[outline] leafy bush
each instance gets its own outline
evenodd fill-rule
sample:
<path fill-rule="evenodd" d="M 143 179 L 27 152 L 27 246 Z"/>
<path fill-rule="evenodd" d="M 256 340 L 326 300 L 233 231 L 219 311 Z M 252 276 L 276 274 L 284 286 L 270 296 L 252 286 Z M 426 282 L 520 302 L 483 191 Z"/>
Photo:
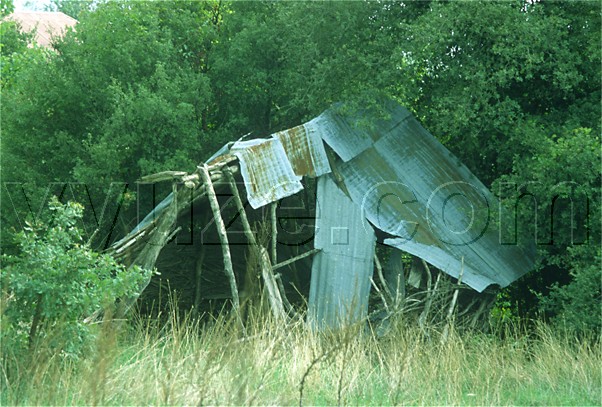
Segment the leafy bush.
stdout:
<path fill-rule="evenodd" d="M 602 328 L 602 310 L 601 306 L 602 296 L 602 286 L 601 275 L 599 266 L 602 260 L 600 247 L 594 260 L 588 259 L 577 263 L 571 268 L 570 272 L 572 279 L 569 284 L 560 286 L 556 284 L 552 287 L 549 296 L 541 299 L 544 309 L 555 314 L 554 322 L 578 332 L 590 331 L 600 333 Z M 582 255 L 583 247 L 568 251 L 573 259 L 578 260 Z"/>
<path fill-rule="evenodd" d="M 547 316 L 556 321 L 563 321 L 567 328 L 598 332 L 602 324 L 600 309 L 601 289 L 600 256 L 601 231 L 600 172 L 595 163 L 599 162 L 600 138 L 589 128 L 566 129 L 559 135 L 548 136 L 544 126 L 531 124 L 523 127 L 523 138 L 516 142 L 531 158 L 516 157 L 512 174 L 499 178 L 497 188 L 501 192 L 504 184 L 515 189 L 513 193 L 503 193 L 509 206 L 516 211 L 519 238 L 536 239 L 539 257 L 536 270 L 506 289 L 508 295 L 525 314 L 532 317 L 539 311 L 544 310 Z M 519 198 L 522 193 L 526 198 Z"/>
<path fill-rule="evenodd" d="M 128 270 L 109 256 L 93 252 L 83 240 L 80 230 L 76 225 L 82 218 L 83 208 L 80 204 L 69 202 L 63 206 L 56 197 L 49 203 L 50 217 L 44 222 L 28 222 L 25 230 L 17 234 L 16 239 L 21 252 L 15 256 L 3 256 L 4 265 L 0 273 L 2 288 L 2 329 L 0 335 L 3 351 L 10 349 L 12 353 L 33 347 L 40 339 L 54 351 L 74 356 L 80 355 L 92 333 L 89 324 L 84 323 L 84 318 L 99 310 L 112 305 L 118 298 L 134 295 L 139 285 L 147 276 L 148 272 L 136 268 Z"/>

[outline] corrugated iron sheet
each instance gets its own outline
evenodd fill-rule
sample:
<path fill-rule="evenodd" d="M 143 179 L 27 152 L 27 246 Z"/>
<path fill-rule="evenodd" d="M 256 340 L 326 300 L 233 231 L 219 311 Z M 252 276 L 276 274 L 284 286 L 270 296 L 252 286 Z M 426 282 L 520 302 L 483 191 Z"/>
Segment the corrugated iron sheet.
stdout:
<path fill-rule="evenodd" d="M 480 292 L 492 283 L 504 287 L 530 270 L 533 265 L 533 253 L 515 246 L 500 245 L 494 213 L 498 210 L 498 201 L 481 182 L 403 108 L 394 106 L 390 111 L 390 130 L 353 158 L 336 166 L 353 201 L 362 208 L 363 214 L 373 225 L 396 237 L 385 240 L 386 244 L 396 247 L 421 258 L 450 275 L 459 277 L 463 257 L 463 281 Z M 347 145 L 350 141 L 342 135 L 331 139 L 336 145 Z"/>
<path fill-rule="evenodd" d="M 315 127 L 311 121 L 306 124 L 299 126 L 273 134 L 272 137 L 279 139 L 283 145 L 284 149 L 296 175 L 303 176 L 317 177 L 330 172 L 330 167 L 322 139 L 320 129 Z"/>
<path fill-rule="evenodd" d="M 313 260 L 311 282 L 308 306 L 308 320 L 313 327 L 320 329 L 327 327 L 333 328 L 360 320 L 367 315 L 371 276 L 373 271 L 373 260 L 376 240 L 373 229 L 363 217 L 359 206 L 353 203 L 338 187 L 329 174 L 318 178 L 317 195 L 316 232 L 314 246 L 323 250 L 316 254 Z"/>
<path fill-rule="evenodd" d="M 380 109 L 374 108 L 350 112 L 346 106 L 338 104 L 311 121 L 324 140 L 345 163 L 370 147 L 385 134 L 391 131 L 411 114 L 408 110 L 388 100 Z M 389 114 L 393 111 L 394 115 Z"/>
<path fill-rule="evenodd" d="M 276 138 L 262 139 L 238 142 L 233 145 L 230 150 L 232 154 L 236 155 L 240 161 L 241 173 L 245 182 L 249 204 L 255 209 L 296 193 L 302 189 L 301 177 L 295 174 L 280 140 Z"/>

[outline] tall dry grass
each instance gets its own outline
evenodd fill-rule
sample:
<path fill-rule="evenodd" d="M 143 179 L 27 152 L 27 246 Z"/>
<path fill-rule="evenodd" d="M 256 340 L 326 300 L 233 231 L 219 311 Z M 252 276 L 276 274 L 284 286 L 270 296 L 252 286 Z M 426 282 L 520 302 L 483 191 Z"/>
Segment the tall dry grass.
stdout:
<path fill-rule="evenodd" d="M 174 311 L 166 320 L 137 318 L 118 332 L 108 323 L 99 324 L 99 337 L 93 352 L 79 360 L 69 360 L 57 355 L 40 356 L 29 361 L 14 359 L 10 376 L 3 370 L 1 405 L 278 405 L 416 405 L 601 405 L 601 349 L 599 341 L 555 332 L 544 324 L 528 330 L 513 327 L 502 335 L 450 331 L 445 338 L 437 329 L 420 329 L 401 320 L 395 321 L 384 337 L 377 337 L 368 326 L 355 326 L 336 333 L 320 334 L 309 331 L 301 321 L 283 326 L 261 313 L 249 311 L 244 332 L 239 321 L 224 314 L 204 323 Z"/>

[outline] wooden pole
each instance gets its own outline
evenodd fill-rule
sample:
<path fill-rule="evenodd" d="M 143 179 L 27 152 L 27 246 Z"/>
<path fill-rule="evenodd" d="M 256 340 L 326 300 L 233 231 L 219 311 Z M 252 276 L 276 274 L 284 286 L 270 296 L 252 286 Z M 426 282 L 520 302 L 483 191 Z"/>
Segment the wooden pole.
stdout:
<path fill-rule="evenodd" d="M 277 218 L 276 216 L 277 202 L 273 202 L 271 205 L 271 220 L 272 238 L 272 242 L 271 246 L 272 252 L 272 264 L 277 264 Z"/>
<path fill-rule="evenodd" d="M 462 257 L 461 262 L 461 269 L 459 275 L 457 286 L 453 294 L 451 303 L 448 311 L 447 318 L 447 323 L 444 330 L 442 337 L 442 342 L 447 341 L 449 330 L 453 325 L 454 319 L 453 314 L 456 304 L 463 275 L 464 269 L 464 257 Z"/>
<path fill-rule="evenodd" d="M 433 289 L 431 289 L 432 284 L 431 280 L 432 276 L 430 269 L 425 261 L 423 259 L 422 264 L 426 269 L 428 277 L 427 284 L 427 296 L 424 308 L 419 318 L 419 327 L 424 328 L 427 321 L 429 312 L 432 304 L 434 295 L 437 291 L 441 275 L 440 271 L 437 275 L 437 278 Z"/>
<path fill-rule="evenodd" d="M 378 287 L 374 281 L 374 280 L 371 276 L 370 280 L 373 287 L 377 293 L 380 297 L 386 312 L 390 315 L 390 312 L 389 307 L 385 298 L 381 291 Z"/>
<path fill-rule="evenodd" d="M 255 236 L 252 231 L 241 199 L 240 194 L 236 186 L 234 178 L 228 167 L 223 169 L 225 175 L 234 198 L 235 203 L 240 216 L 243 227 L 244 232 L 247 239 L 252 246 L 256 246 L 257 242 Z"/>
<path fill-rule="evenodd" d="M 173 183 L 172 188 L 174 199 L 157 222 L 155 228 L 152 232 L 148 241 L 129 267 L 138 266 L 144 269 L 151 270 L 154 268 L 157 259 L 162 249 L 178 230 L 175 226 L 177 218 L 178 206 L 178 193 L 177 186 Z M 137 290 L 137 294 L 123 299 L 119 304 L 117 315 L 119 318 L 123 317 L 128 310 L 135 302 L 141 292 L 147 287 L 151 279 L 151 275 L 146 280 L 141 283 Z"/>
<path fill-rule="evenodd" d="M 285 288 L 283 284 L 282 279 L 280 274 L 278 274 L 274 276 L 274 277 L 279 289 L 282 296 L 282 301 L 284 306 L 285 306 L 289 313 L 289 315 L 293 314 L 295 311 L 292 305 L 288 300 L 285 294 Z"/>
<path fill-rule="evenodd" d="M 321 249 L 317 249 L 316 248 L 309 250 L 309 251 L 294 257 L 290 259 L 277 264 L 272 267 L 273 271 L 278 269 L 286 266 L 304 258 L 312 255 L 317 253 L 321 251 Z"/>
<path fill-rule="evenodd" d="M 268 295 L 268 300 L 273 314 L 276 319 L 284 320 L 286 315 L 283 305 L 283 301 L 273 274 L 271 263 L 266 249 L 257 244 L 256 238 L 251 229 L 239 192 L 232 175 L 227 168 L 224 171 L 234 198 L 235 203 L 239 212 L 243 226 L 244 232 L 257 258 L 260 263 L 262 275 Z"/>
<path fill-rule="evenodd" d="M 277 320 L 285 320 L 286 314 L 283 305 L 283 301 L 274 276 L 272 271 L 271 264 L 268 253 L 266 249 L 258 246 L 260 257 L 262 275 L 268 295 L 268 299 L 274 316 Z"/>
<path fill-rule="evenodd" d="M 376 253 L 374 255 L 374 261 L 379 279 L 381 284 L 383 287 L 383 291 L 386 293 L 389 300 L 393 300 L 393 297 L 386 282 L 383 274 L 383 270 L 379 259 Z"/>
<path fill-rule="evenodd" d="M 449 308 L 447 316 L 447 320 L 451 322 L 453 314 L 456 304 L 459 292 L 459 290 L 463 276 L 464 268 L 464 257 L 462 257 L 461 260 L 461 268 L 458 279 L 457 286 L 453 294 L 452 300 Z"/>
<path fill-rule="evenodd" d="M 224 222 L 221 216 L 220 211 L 219 203 L 217 199 L 214 187 L 206 164 L 198 166 L 199 172 L 207 191 L 208 200 L 209 200 L 221 245 L 225 271 L 228 278 L 231 290 L 233 306 L 234 310 L 238 313 L 240 307 L 240 303 L 236 281 L 233 268 L 228 239 Z"/>

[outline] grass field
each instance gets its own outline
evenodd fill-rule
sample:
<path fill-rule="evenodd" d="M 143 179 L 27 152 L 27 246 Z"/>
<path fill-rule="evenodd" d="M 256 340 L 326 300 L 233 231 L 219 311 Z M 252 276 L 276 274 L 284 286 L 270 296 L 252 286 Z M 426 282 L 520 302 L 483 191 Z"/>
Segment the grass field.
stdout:
<path fill-rule="evenodd" d="M 600 342 L 572 337 L 554 332 L 545 325 L 539 325 L 528 332 L 517 328 L 500 335 L 451 331 L 446 341 L 437 329 L 420 330 L 398 320 L 385 336 L 376 337 L 367 327 L 354 327 L 335 334 L 314 334 L 300 322 L 284 327 L 264 317 L 248 322 L 244 335 L 236 322 L 223 317 L 202 324 L 172 315 L 162 321 L 138 318 L 124 326 L 118 333 L 107 324 L 99 324 L 100 335 L 91 352 L 78 360 L 41 353 L 30 361 L 10 360 L 11 355 L 2 355 L 13 367 L 10 373 L 3 371 L 1 405 L 10 405 L 379 405 L 602 405 L 601 372 L 602 360 Z"/>

